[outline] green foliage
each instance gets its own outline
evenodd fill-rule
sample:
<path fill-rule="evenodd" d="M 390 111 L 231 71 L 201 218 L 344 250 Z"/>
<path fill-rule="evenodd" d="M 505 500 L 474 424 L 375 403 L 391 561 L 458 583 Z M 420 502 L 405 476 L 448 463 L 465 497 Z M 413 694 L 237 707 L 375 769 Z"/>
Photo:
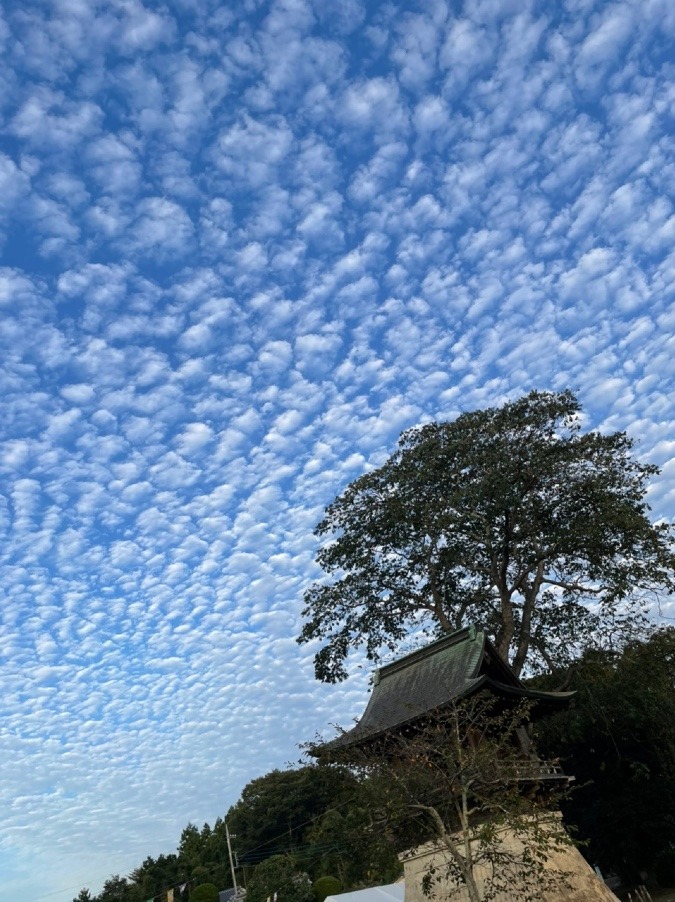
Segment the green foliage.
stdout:
<path fill-rule="evenodd" d="M 331 876 L 322 876 L 315 881 L 313 886 L 316 902 L 323 902 L 328 896 L 337 894 L 342 892 L 343 885 L 341 881 L 335 877 Z"/>
<path fill-rule="evenodd" d="M 227 819 L 231 832 L 236 835 L 235 844 L 239 859 L 249 869 L 274 854 L 292 853 L 312 879 L 328 872 L 336 873 L 347 888 L 386 881 L 400 873 L 400 866 L 391 848 L 373 828 L 371 818 L 359 799 L 362 788 L 354 775 L 346 768 L 319 764 L 283 771 L 276 770 L 252 781 L 244 789 L 238 802 L 228 812 Z"/>
<path fill-rule="evenodd" d="M 518 675 L 527 661 L 530 668 L 553 669 L 566 663 L 603 630 L 631 630 L 643 592 L 675 588 L 672 532 L 667 525 L 651 524 L 645 499 L 647 479 L 659 471 L 631 458 L 633 442 L 623 433 L 579 432 L 579 403 L 571 393 L 533 392 L 511 404 L 461 415 L 454 422 L 434 423 L 403 433 L 396 451 L 383 466 L 355 480 L 327 509 L 316 533 L 327 540 L 316 559 L 332 581 L 317 581 L 305 594 L 305 624 L 298 641 L 326 640 L 315 659 L 316 677 L 328 682 L 346 678 L 345 659 L 354 647 L 364 644 L 368 658 L 376 661 L 382 645 L 394 649 L 411 628 L 425 624 L 435 633 L 460 628 L 468 619 L 482 624 Z"/>
<path fill-rule="evenodd" d="M 248 902 L 265 902 L 268 898 L 274 898 L 275 892 L 280 902 L 314 902 L 314 895 L 309 876 L 301 870 L 298 861 L 291 855 L 276 855 L 267 859 L 257 866 L 248 882 L 246 898 Z"/>
<path fill-rule="evenodd" d="M 236 846 L 240 861 L 253 865 L 275 853 L 296 851 L 305 844 L 305 837 L 315 821 L 329 809 L 344 802 L 355 794 L 357 787 L 355 779 L 347 770 L 318 765 L 309 766 L 283 771 L 275 770 L 250 782 L 243 790 L 240 799 L 228 812 L 227 819 L 231 833 L 236 834 Z"/>
<path fill-rule="evenodd" d="M 315 874 L 336 873 L 344 886 L 348 888 L 391 883 L 400 876 L 402 869 L 394 848 L 374 821 L 367 803 L 369 796 L 366 779 L 361 781 L 357 798 L 350 804 L 337 809 L 328 810 L 312 827 L 307 836 L 310 851 L 317 851 L 312 860 Z"/>
<path fill-rule="evenodd" d="M 574 707 L 539 725 L 539 746 L 564 758 L 580 785 L 563 807 L 568 821 L 577 825 L 581 838 L 589 841 L 585 855 L 605 871 L 615 870 L 628 882 L 639 882 L 639 871 L 667 871 L 675 828 L 675 627 L 658 630 L 646 641 L 629 643 L 621 653 L 588 652 L 577 665 L 570 687 L 577 690 Z"/>
<path fill-rule="evenodd" d="M 160 855 L 156 860 L 148 856 L 139 868 L 135 869 L 130 876 L 133 886 L 132 899 L 136 902 L 145 902 L 149 899 L 162 894 L 167 888 L 181 883 L 184 873 L 176 854 L 166 855 Z"/>
<path fill-rule="evenodd" d="M 133 895 L 133 886 L 127 879 L 118 875 L 114 875 L 105 881 L 102 892 L 96 898 L 96 902 L 135 902 Z"/>
<path fill-rule="evenodd" d="M 179 874 L 182 878 L 174 882 L 182 882 L 188 879 L 200 882 L 208 880 L 222 887 L 231 885 L 231 881 L 224 824 L 219 818 L 212 829 L 206 822 L 201 829 L 192 823 L 187 825 L 182 832 L 178 848 L 177 865 Z"/>
<path fill-rule="evenodd" d="M 201 859 L 203 843 L 201 834 L 198 828 L 195 824 L 189 823 L 182 831 L 178 848 L 178 854 L 183 864 L 190 868 L 194 867 L 200 863 Z"/>
<path fill-rule="evenodd" d="M 190 893 L 189 902 L 219 902 L 219 894 L 215 885 L 211 883 L 203 883 L 197 887 Z"/>

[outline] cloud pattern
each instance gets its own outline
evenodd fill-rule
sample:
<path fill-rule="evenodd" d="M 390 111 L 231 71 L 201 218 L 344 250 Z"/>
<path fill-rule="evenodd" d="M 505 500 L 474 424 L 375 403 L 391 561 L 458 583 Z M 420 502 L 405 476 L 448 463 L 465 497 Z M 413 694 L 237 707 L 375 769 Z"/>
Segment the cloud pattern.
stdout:
<path fill-rule="evenodd" d="M 656 516 L 674 517 L 675 477 L 672 399 L 675 388 L 675 251 L 672 48 L 675 8 L 668 0 L 400 2 L 257 0 L 227 6 L 214 2 L 27 0 L 0 13 L 0 100 L 1 586 L 0 673 L 3 818 L 0 851 L 5 897 L 72 899 L 73 890 L 174 848 L 183 825 L 221 816 L 247 780 L 298 756 L 295 744 L 362 711 L 367 668 L 338 688 L 313 681 L 310 649 L 295 646 L 303 588 L 316 574 L 312 531 L 325 504 L 350 480 L 388 456 L 402 428 L 517 396 L 532 388 L 577 390 L 591 427 L 627 430 L 639 440 L 639 454 L 664 468 L 649 497 Z"/>

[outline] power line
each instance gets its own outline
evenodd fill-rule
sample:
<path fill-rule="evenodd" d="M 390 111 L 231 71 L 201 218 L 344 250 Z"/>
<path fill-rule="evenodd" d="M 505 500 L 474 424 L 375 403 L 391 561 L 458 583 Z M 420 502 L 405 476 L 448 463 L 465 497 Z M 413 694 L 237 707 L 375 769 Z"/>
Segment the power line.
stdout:
<path fill-rule="evenodd" d="M 255 847 L 240 855 L 240 859 L 247 857 L 250 853 L 258 850 L 269 844 L 285 837 L 289 834 L 323 817 L 331 811 L 336 811 L 340 808 L 356 799 L 357 795 L 355 794 L 337 805 L 324 811 L 293 827 L 290 827 L 286 830 L 278 835 L 267 840 Z"/>

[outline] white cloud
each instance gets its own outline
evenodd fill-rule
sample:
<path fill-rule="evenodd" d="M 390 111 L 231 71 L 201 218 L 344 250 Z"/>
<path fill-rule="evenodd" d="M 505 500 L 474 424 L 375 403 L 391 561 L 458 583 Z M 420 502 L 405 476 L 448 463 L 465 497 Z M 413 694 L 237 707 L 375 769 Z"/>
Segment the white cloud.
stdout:
<path fill-rule="evenodd" d="M 408 115 L 400 97 L 398 86 L 393 79 L 373 78 L 353 84 L 347 88 L 339 112 L 339 116 L 346 126 L 382 135 L 394 135 L 401 131 L 407 131 Z"/>
<path fill-rule="evenodd" d="M 177 257 L 184 257 L 190 249 L 193 232 L 193 225 L 189 216 L 182 206 L 165 198 L 151 197 L 141 200 L 137 205 L 135 219 L 131 232 L 130 239 L 125 241 L 130 250 L 143 256 L 152 255 L 158 259 L 165 261 Z"/>
<path fill-rule="evenodd" d="M 64 385 L 60 390 L 60 394 L 68 401 L 75 404 L 83 404 L 92 400 L 95 394 L 94 388 L 88 384 L 79 383 L 79 384 Z"/>
<path fill-rule="evenodd" d="M 209 425 L 202 423 L 190 423 L 182 434 L 178 436 L 177 441 L 181 454 L 189 456 L 198 452 L 213 441 L 214 433 Z"/>
<path fill-rule="evenodd" d="M 59 150 L 72 148 L 86 138 L 96 133 L 103 118 L 102 111 L 97 105 L 87 101 L 81 102 L 69 100 L 59 93 L 46 88 L 36 88 L 13 118 L 10 127 L 12 132 L 17 138 L 25 140 L 29 146 L 45 149 Z"/>
<path fill-rule="evenodd" d="M 236 183 L 243 183 L 255 188 L 272 180 L 277 169 L 284 161 L 290 151 L 293 139 L 292 132 L 282 117 L 273 117 L 269 123 L 257 120 L 245 115 L 242 121 L 234 125 L 219 136 L 213 162 Z"/>
<path fill-rule="evenodd" d="M 86 159 L 91 165 L 90 174 L 97 182 L 102 192 L 108 195 L 135 193 L 138 189 L 141 173 L 141 169 L 135 149 L 122 140 L 113 135 L 108 134 L 97 139 L 90 144 L 87 150 Z"/>
<path fill-rule="evenodd" d="M 317 574 L 313 529 L 325 505 L 350 481 L 387 458 L 402 428 L 514 397 L 532 388 L 578 389 L 589 426 L 627 430 L 640 439 L 639 454 L 665 466 L 649 495 L 656 515 L 673 518 L 672 420 L 675 265 L 670 116 L 674 102 L 666 55 L 675 26 L 672 4 L 581 1 L 557 7 L 550 21 L 517 0 L 472 0 L 451 18 L 445 5 L 281 2 L 175 10 L 128 0 L 103 5 L 59 0 L 52 6 L 6 7 L 0 39 L 8 64 L 0 75 L 0 112 L 7 137 L 0 160 L 0 220 L 5 268 L 0 269 L 1 393 L 0 514 L 3 629 L 0 635 L 3 781 L 11 799 L 0 854 L 5 891 L 17 899 L 88 884 L 95 890 L 112 871 L 129 872 L 147 856 L 172 851 L 185 823 L 221 817 L 247 780 L 296 756 L 295 744 L 335 720 L 347 723 L 363 708 L 367 667 L 344 686 L 326 687 L 313 681 L 310 649 L 295 646 L 303 588 Z"/>
<path fill-rule="evenodd" d="M 119 20 L 119 31 L 117 37 L 117 45 L 121 52 L 130 55 L 142 51 L 147 51 L 162 43 L 170 42 L 174 35 L 175 24 L 169 16 L 156 13 L 144 7 L 142 3 L 137 0 L 125 0 L 116 5 L 121 14 Z"/>

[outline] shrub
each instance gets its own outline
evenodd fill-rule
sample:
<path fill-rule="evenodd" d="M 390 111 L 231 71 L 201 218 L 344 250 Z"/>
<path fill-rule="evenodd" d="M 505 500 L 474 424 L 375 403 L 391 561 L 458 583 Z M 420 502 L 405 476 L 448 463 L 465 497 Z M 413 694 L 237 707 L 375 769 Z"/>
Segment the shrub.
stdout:
<path fill-rule="evenodd" d="M 195 888 L 191 893 L 189 897 L 189 902 L 219 902 L 219 894 L 215 885 L 210 883 L 204 883 Z"/>
<path fill-rule="evenodd" d="M 292 855 L 274 855 L 257 865 L 248 881 L 248 885 L 246 898 L 247 902 L 265 902 L 269 898 L 274 898 L 275 892 L 280 902 L 313 902 L 314 895 L 311 883 L 307 874 L 299 870 L 299 864 Z"/>
<path fill-rule="evenodd" d="M 317 902 L 323 902 L 329 896 L 342 892 L 343 887 L 341 882 L 338 878 L 331 876 L 322 876 L 315 881 L 313 887 L 316 897 Z"/>

